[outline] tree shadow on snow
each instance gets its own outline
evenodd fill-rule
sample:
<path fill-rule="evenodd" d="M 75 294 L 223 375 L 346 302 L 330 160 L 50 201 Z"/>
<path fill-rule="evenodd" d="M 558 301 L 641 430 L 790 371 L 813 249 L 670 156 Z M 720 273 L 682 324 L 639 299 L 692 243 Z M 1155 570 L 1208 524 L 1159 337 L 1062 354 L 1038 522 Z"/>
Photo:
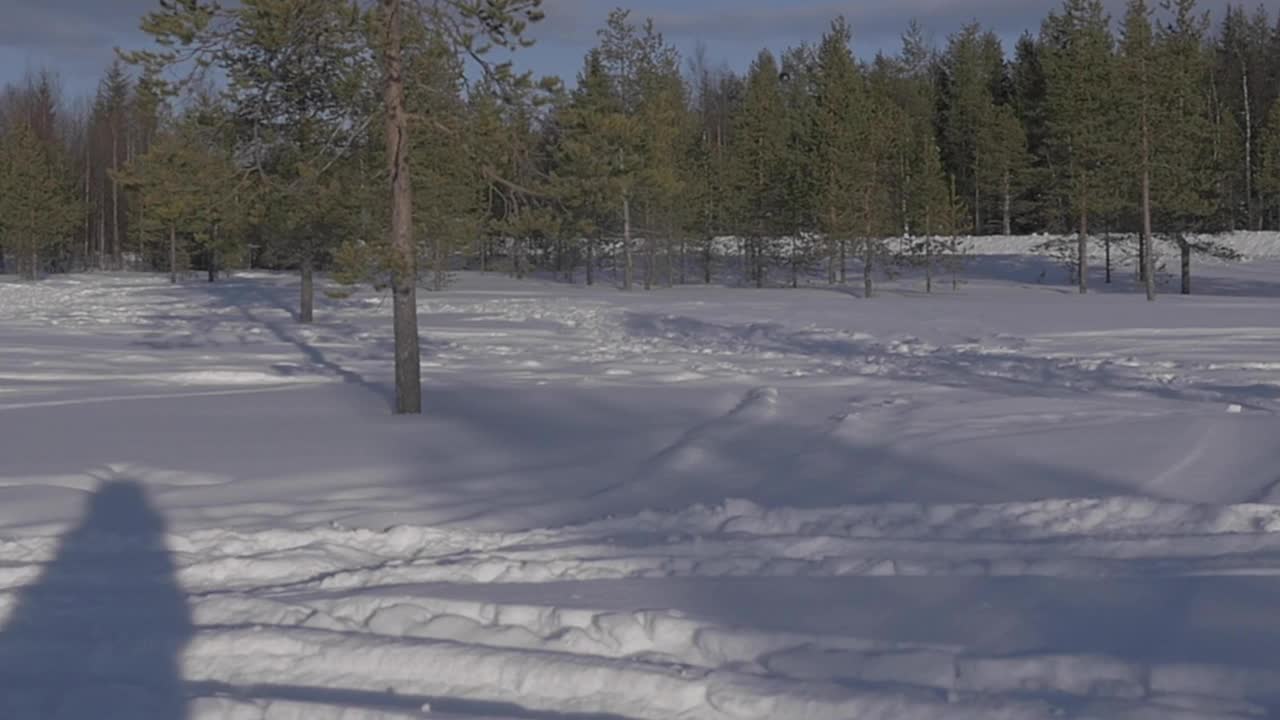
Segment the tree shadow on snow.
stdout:
<path fill-rule="evenodd" d="M 179 663 L 181 653 L 193 634 L 190 613 L 174 576 L 174 566 L 164 544 L 165 524 L 135 481 L 110 479 L 88 498 L 83 520 L 63 538 L 55 557 L 47 564 L 35 584 L 21 592 L 0 635 L 0 716 L 9 720 L 183 720 L 188 714 Z"/>

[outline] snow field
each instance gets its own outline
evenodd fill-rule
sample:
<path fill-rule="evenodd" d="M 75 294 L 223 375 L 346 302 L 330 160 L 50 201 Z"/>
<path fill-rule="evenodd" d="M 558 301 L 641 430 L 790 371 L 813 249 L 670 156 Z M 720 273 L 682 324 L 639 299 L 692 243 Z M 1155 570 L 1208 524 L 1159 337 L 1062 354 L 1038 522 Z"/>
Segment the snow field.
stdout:
<path fill-rule="evenodd" d="M 1080 298 L 1036 282 L 1037 264 L 974 277 L 958 292 L 923 298 L 913 278 L 901 278 L 870 304 L 838 292 L 685 287 L 640 294 L 466 275 L 450 291 L 422 296 L 427 415 L 418 420 L 388 416 L 389 307 L 373 296 L 321 301 L 315 326 L 291 323 L 292 279 L 252 273 L 209 287 L 124 275 L 58 278 L 39 284 L 0 283 L 0 718 L 175 718 L 272 718 L 515 720 L 930 718 L 1239 718 L 1274 716 L 1280 704 L 1273 615 L 1280 592 L 1277 452 L 1280 326 L 1270 285 L 1280 268 L 1262 261 L 1204 267 L 1204 286 L 1220 294 L 1147 303 L 1119 292 Z"/>

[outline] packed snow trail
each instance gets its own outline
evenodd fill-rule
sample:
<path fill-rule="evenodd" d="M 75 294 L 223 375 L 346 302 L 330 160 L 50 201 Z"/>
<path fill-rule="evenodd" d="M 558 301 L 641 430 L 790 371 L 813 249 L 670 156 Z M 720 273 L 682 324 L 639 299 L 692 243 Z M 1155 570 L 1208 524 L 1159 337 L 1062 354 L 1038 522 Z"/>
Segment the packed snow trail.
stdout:
<path fill-rule="evenodd" d="M 52 718 L 403 718 L 609 720 L 892 718 L 1271 718 L 1280 708 L 1274 608 L 1280 598 L 1279 450 L 1280 266 L 1269 261 L 1201 268 L 1213 296 L 1142 301 L 1120 293 L 1079 298 L 1011 272 L 1005 261 L 955 294 L 921 297 L 907 277 L 870 304 L 825 289 L 764 291 L 687 287 L 638 294 L 463 274 L 457 287 L 422 298 L 427 415 L 412 419 L 389 414 L 389 306 L 370 294 L 320 301 L 315 326 L 292 323 L 293 279 L 262 273 L 171 288 L 163 279 L 125 275 L 76 276 L 32 284 L 0 282 L 0 718 Z"/>

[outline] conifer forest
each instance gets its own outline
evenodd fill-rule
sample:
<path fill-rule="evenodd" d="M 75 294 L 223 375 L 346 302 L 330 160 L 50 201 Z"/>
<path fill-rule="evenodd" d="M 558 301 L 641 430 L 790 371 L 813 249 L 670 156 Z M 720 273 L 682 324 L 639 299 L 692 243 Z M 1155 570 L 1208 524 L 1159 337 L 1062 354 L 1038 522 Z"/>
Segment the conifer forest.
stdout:
<path fill-rule="evenodd" d="M 1280 6 L 1273 0 L 631 0 L 631 9 L 589 0 L 0 0 L 0 720 L 1256 720 L 1280 715 Z"/>

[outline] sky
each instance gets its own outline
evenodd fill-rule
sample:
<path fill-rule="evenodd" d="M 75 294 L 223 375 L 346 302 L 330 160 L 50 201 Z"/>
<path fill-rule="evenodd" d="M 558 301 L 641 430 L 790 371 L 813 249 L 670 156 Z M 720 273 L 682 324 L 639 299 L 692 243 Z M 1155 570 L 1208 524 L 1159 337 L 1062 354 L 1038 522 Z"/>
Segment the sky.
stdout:
<path fill-rule="evenodd" d="M 635 19 L 651 17 L 664 36 L 688 57 L 702 43 L 713 65 L 723 61 L 735 70 L 744 70 L 762 47 L 778 51 L 803 42 L 817 40 L 834 17 L 843 14 L 853 24 L 855 53 L 868 58 L 878 50 L 897 51 L 901 33 L 912 18 L 918 19 L 940 46 L 953 31 L 976 18 L 1005 38 L 1009 46 L 1026 29 L 1036 30 L 1049 11 L 1060 6 L 1061 0 L 629 0 L 543 0 L 547 19 L 534 28 L 535 47 L 520 53 L 519 65 L 540 75 L 559 75 L 570 81 L 577 74 L 584 52 L 595 43 L 595 34 L 610 10 L 619 5 L 631 8 Z M 0 0 L 0 84 L 17 81 L 29 70 L 49 69 L 57 73 L 69 98 L 92 93 L 116 46 L 137 47 L 146 40 L 137 29 L 139 17 L 158 6 L 158 0 Z M 1113 13 L 1119 16 L 1124 0 L 1105 0 Z M 1202 0 L 1205 7 L 1220 5 L 1226 0 Z"/>

